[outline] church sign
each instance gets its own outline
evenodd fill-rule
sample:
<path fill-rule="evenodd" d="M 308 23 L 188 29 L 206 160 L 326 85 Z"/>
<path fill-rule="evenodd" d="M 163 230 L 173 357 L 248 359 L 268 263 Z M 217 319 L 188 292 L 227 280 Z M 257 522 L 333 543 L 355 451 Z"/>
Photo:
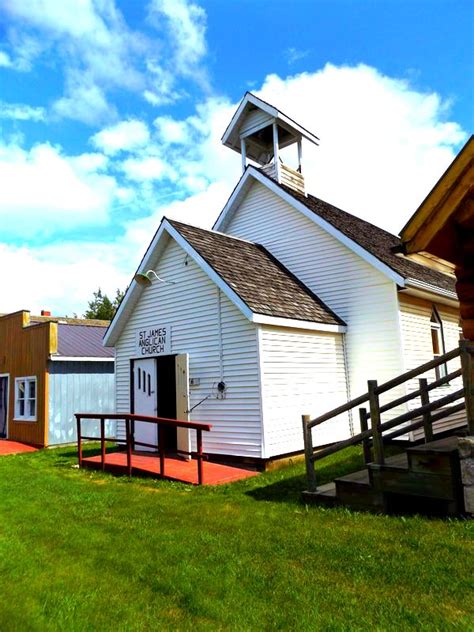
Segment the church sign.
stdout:
<path fill-rule="evenodd" d="M 171 353 L 171 325 L 167 324 L 168 325 L 158 325 L 143 329 L 136 330 L 136 352 L 139 357 L 145 357 L 154 356 Z"/>

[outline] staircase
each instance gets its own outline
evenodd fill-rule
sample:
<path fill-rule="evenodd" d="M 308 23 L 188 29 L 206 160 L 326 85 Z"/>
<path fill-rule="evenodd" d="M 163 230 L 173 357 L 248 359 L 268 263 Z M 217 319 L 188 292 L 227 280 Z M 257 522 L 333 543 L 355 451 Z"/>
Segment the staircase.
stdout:
<path fill-rule="evenodd" d="M 467 410 L 466 421 L 469 434 L 474 434 L 474 421 L 471 417 L 473 391 L 472 376 L 472 346 L 463 346 L 379 386 L 376 381 L 369 381 L 368 393 L 313 420 L 303 415 L 306 465 L 308 485 L 303 495 L 304 502 L 330 506 L 345 506 L 358 510 L 366 510 L 378 513 L 425 513 L 433 515 L 459 515 L 464 513 L 463 489 L 457 436 L 433 439 L 433 423 L 461 410 Z M 340 477 L 325 485 L 317 486 L 315 462 L 346 447 L 362 444 L 366 467 L 362 470 Z M 355 407 L 359 407 L 361 432 L 357 435 L 321 450 L 314 450 L 312 430 L 321 424 Z M 419 389 L 382 406 L 378 400 L 381 394 L 452 359 L 460 355 L 462 368 L 468 367 L 469 371 L 457 370 L 429 384 L 426 378 L 419 378 Z M 394 456 L 385 456 L 386 441 L 423 427 L 425 443 L 408 447 Z M 465 387 L 431 402 L 429 392 L 461 375 Z M 382 423 L 382 414 L 414 398 L 419 398 L 422 406 Z M 358 406 L 369 401 L 370 410 Z"/>
<path fill-rule="evenodd" d="M 331 506 L 345 506 L 358 510 L 365 510 L 380 513 L 425 513 L 437 515 L 461 515 L 464 511 L 464 507 L 457 440 L 455 436 L 441 439 L 407 449 L 399 455 L 388 457 L 384 464 L 369 463 L 366 469 L 338 478 L 333 482 L 318 488 L 316 492 L 303 491 L 304 501 Z"/>

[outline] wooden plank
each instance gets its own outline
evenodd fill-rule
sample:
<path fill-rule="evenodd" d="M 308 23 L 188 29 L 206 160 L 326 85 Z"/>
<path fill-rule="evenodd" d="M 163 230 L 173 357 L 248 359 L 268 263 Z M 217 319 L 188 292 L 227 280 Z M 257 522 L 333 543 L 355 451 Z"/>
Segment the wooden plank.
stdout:
<path fill-rule="evenodd" d="M 374 457 L 374 461 L 379 464 L 384 464 L 384 452 L 383 441 L 381 431 L 381 425 L 380 406 L 379 402 L 377 380 L 369 380 L 368 384 L 370 415 L 373 441 Z"/>
<path fill-rule="evenodd" d="M 367 421 L 368 417 L 367 408 L 359 408 L 359 412 L 360 428 L 362 432 L 368 431 L 368 425 Z M 370 447 L 370 443 L 368 438 L 364 438 L 362 442 L 363 446 L 363 451 L 364 461 L 366 464 L 372 461 L 371 451 Z"/>
<path fill-rule="evenodd" d="M 386 494 L 386 492 L 446 500 L 457 500 L 457 495 L 453 479 L 451 476 L 407 470 L 407 469 L 394 466 L 372 464 L 369 466 L 374 481 L 377 485 L 379 490 Z"/>
<path fill-rule="evenodd" d="M 380 407 L 380 412 L 382 413 L 392 409 L 417 397 L 420 397 L 421 393 L 420 389 L 419 389 L 406 395 L 396 399 Z M 427 391 L 433 390 L 461 376 L 463 370 L 459 369 L 446 375 L 446 376 L 432 382 L 427 385 Z"/>
<path fill-rule="evenodd" d="M 316 477 L 313 456 L 312 433 L 311 428 L 309 424 L 310 420 L 310 415 L 303 415 L 302 418 L 303 430 L 304 446 L 308 491 L 312 492 L 316 491 Z"/>
<path fill-rule="evenodd" d="M 468 430 L 470 435 L 474 435 L 474 345 L 472 341 L 460 340 L 461 359 L 463 382 Z"/>
<path fill-rule="evenodd" d="M 429 409 L 430 400 L 428 388 L 428 383 L 426 378 L 420 378 L 419 383 L 420 397 L 422 406 L 426 407 L 428 409 L 422 414 L 423 425 L 425 437 L 425 443 L 433 440 L 433 433 L 431 417 L 431 412 Z"/>

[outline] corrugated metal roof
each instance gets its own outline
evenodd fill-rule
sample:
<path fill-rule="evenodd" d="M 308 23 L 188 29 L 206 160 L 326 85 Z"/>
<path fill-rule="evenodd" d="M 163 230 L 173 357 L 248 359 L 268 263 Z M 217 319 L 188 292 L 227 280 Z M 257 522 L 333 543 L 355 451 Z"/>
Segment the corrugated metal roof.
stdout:
<path fill-rule="evenodd" d="M 102 341 L 107 328 L 102 326 L 63 324 L 58 323 L 58 351 L 57 356 L 72 357 L 80 358 L 85 357 L 110 358 L 114 358 L 114 350 L 103 346 Z"/>

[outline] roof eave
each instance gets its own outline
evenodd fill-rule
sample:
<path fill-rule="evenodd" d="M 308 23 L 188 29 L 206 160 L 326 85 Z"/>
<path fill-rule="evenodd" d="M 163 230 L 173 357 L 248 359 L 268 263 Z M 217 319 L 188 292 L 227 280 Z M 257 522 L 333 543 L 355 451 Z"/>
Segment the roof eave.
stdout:
<path fill-rule="evenodd" d="M 253 313 L 251 320 L 253 323 L 260 324 L 298 329 L 304 329 L 313 331 L 317 331 L 329 333 L 345 333 L 347 330 L 347 326 L 339 324 L 324 323 L 291 318 L 270 316 L 265 314 Z"/>

